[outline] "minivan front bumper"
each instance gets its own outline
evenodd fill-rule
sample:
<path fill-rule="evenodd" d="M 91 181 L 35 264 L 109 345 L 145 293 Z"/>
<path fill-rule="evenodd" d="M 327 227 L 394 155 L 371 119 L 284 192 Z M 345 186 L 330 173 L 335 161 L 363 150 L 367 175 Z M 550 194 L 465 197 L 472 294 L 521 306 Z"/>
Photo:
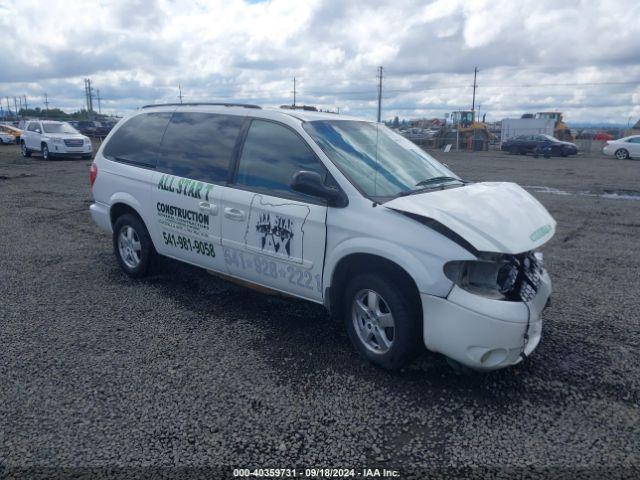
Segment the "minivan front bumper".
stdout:
<path fill-rule="evenodd" d="M 519 363 L 522 359 L 522 354 L 529 355 L 537 346 L 541 338 L 542 326 L 542 313 L 551 294 L 551 281 L 545 270 L 535 298 L 528 302 L 514 302 L 488 299 L 468 292 L 455 285 L 447 298 L 443 298 L 421 293 L 423 312 L 423 331 L 424 343 L 428 349 L 440 353 L 476 370 L 495 370 Z"/>

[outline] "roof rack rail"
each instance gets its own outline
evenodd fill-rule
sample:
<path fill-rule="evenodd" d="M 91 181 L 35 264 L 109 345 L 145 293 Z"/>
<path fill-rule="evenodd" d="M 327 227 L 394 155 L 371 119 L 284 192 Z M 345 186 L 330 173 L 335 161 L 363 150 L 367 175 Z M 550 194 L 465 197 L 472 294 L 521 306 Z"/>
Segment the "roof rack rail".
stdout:
<path fill-rule="evenodd" d="M 203 105 L 206 106 L 216 106 L 235 107 L 239 107 L 257 109 L 261 109 L 260 105 L 237 103 L 222 103 L 200 102 L 191 102 L 189 103 L 173 103 L 151 104 L 142 106 L 141 108 L 146 108 L 166 106 L 199 106 Z"/>

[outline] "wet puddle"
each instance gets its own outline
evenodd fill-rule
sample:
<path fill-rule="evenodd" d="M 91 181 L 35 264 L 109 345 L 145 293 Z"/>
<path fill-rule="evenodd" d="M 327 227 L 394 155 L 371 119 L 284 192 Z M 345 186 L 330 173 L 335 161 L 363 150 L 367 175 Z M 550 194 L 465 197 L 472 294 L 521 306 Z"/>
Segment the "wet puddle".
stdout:
<path fill-rule="evenodd" d="M 603 190 L 602 192 L 582 191 L 571 191 L 543 186 L 522 186 L 526 189 L 541 193 L 546 193 L 558 195 L 573 196 L 596 197 L 621 200 L 640 200 L 640 191 L 626 190 Z"/>

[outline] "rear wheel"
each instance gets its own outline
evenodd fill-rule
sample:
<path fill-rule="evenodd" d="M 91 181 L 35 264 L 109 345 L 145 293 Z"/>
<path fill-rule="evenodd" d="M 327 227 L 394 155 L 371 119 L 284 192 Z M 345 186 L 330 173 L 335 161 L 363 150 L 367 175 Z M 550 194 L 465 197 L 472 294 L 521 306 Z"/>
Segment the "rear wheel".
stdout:
<path fill-rule="evenodd" d="M 419 354 L 422 348 L 422 326 L 419 299 L 412 298 L 407 292 L 412 291 L 400 281 L 393 282 L 385 276 L 372 273 L 364 273 L 355 277 L 348 283 L 343 300 L 343 312 L 349 337 L 357 351 L 370 362 L 387 369 L 396 369 L 405 366 Z"/>
<path fill-rule="evenodd" d="M 628 159 L 629 157 L 629 152 L 625 149 L 618 149 L 615 153 L 615 157 L 620 160 Z"/>
<path fill-rule="evenodd" d="M 25 141 L 21 142 L 21 148 L 22 156 L 25 157 L 29 157 L 31 156 L 31 152 L 26 146 Z"/>
<path fill-rule="evenodd" d="M 150 236 L 143 222 L 136 216 L 132 214 L 123 214 L 116 220 L 113 230 L 113 242 L 114 252 L 119 263 L 124 272 L 131 277 L 136 278 L 144 277 L 147 273 L 150 264 L 155 252 Z"/>

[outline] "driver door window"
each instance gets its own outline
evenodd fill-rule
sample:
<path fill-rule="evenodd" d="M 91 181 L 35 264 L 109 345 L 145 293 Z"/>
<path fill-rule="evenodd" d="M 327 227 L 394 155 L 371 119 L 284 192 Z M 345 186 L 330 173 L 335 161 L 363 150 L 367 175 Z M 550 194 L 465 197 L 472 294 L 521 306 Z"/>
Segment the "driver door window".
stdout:
<path fill-rule="evenodd" d="M 292 177 L 296 172 L 303 170 L 318 172 L 325 179 L 326 170 L 309 147 L 299 135 L 287 127 L 273 122 L 260 120 L 253 120 L 245 140 L 234 183 L 252 190 L 259 191 L 286 198 L 303 199 L 316 202 L 320 200 L 293 191 L 289 185 Z"/>

